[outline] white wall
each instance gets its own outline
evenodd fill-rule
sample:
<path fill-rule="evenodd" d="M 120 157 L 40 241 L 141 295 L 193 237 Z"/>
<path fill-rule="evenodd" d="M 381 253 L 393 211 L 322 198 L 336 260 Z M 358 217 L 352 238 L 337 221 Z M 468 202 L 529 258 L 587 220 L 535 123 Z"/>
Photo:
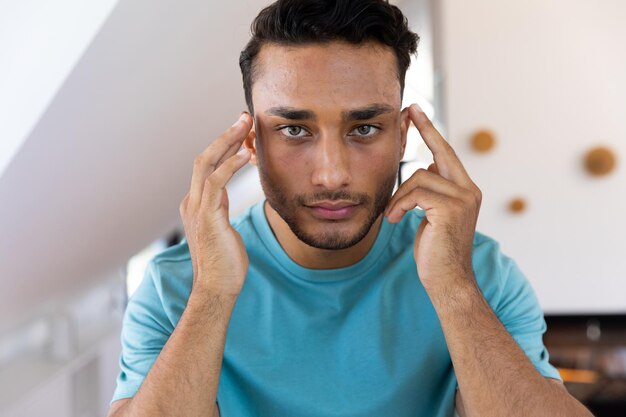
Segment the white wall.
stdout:
<path fill-rule="evenodd" d="M 80 0 L 56 0 L 52 2 L 44 0 L 0 1 L 0 84 L 0 176 L 52 99 L 63 82 L 112 10 L 118 0 L 94 0 L 87 2 Z"/>
<path fill-rule="evenodd" d="M 125 265 L 129 258 L 152 241 L 166 234 L 179 223 L 178 205 L 189 188 L 194 157 L 235 120 L 245 105 L 237 56 L 249 37 L 249 22 L 267 1 L 253 0 L 230 2 L 137 0 L 119 2 L 43 114 L 0 179 L 0 331 L 53 297 L 61 295 L 74 288 L 90 284 Z"/>
<path fill-rule="evenodd" d="M 438 71 L 444 76 L 446 116 L 448 139 L 485 195 L 477 229 L 499 239 L 504 250 L 516 260 L 531 281 L 546 312 L 626 312 L 626 169 L 626 125 L 624 116 L 626 108 L 626 2 L 618 0 L 591 1 L 579 0 L 530 0 L 524 1 L 480 0 L 464 1 L 442 0 L 439 5 Z M 582 169 L 582 159 L 586 150 L 598 144 L 610 145 L 618 154 L 618 165 L 613 174 L 603 179 L 590 178 Z M 497 133 L 498 145 L 492 153 L 480 156 L 469 149 L 469 138 L 474 129 L 489 127 Z M 509 200 L 519 194 L 529 201 L 528 211 L 521 215 L 511 215 L 505 210 Z"/>

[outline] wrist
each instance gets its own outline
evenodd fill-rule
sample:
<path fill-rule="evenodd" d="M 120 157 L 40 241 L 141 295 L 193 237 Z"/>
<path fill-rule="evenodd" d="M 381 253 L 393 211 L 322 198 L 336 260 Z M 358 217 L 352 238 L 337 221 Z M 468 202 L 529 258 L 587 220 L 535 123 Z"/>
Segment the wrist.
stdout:
<path fill-rule="evenodd" d="M 219 297 L 225 299 L 236 299 L 241 291 L 241 285 L 234 284 L 235 281 L 239 281 L 239 279 L 233 276 L 225 276 L 221 275 L 217 276 L 211 273 L 204 273 L 200 272 L 198 275 L 194 273 L 192 289 L 192 294 L 197 294 L 201 297 L 205 296 L 212 297 Z"/>
<path fill-rule="evenodd" d="M 452 309 L 461 311 L 469 309 L 476 303 L 477 297 L 482 297 L 482 294 L 477 284 L 473 275 L 471 276 L 460 276 L 457 278 L 449 281 L 446 285 L 434 286 L 430 288 L 425 288 L 436 310 Z"/>
<path fill-rule="evenodd" d="M 196 311 L 204 315 L 218 316 L 222 317 L 229 318 L 235 305 L 237 299 L 237 295 L 224 294 L 215 291 L 202 289 L 194 285 L 187 302 L 186 310 Z"/>

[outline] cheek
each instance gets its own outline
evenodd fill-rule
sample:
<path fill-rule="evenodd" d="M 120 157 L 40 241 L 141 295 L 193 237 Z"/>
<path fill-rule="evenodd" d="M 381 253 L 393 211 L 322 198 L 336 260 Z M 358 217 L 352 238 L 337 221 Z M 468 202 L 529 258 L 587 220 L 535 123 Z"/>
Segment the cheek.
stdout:
<path fill-rule="evenodd" d="M 397 171 L 400 158 L 397 153 L 386 148 L 378 148 L 358 153 L 354 162 L 354 165 L 360 176 L 367 177 L 372 181 L 379 181 L 393 174 Z"/>
<path fill-rule="evenodd" d="M 314 147 L 295 147 L 283 146 L 279 143 L 265 143 L 258 151 L 258 166 L 275 182 L 285 185 L 305 182 L 310 179 L 315 167 L 316 156 Z M 395 147 L 391 148 L 382 144 L 379 146 L 357 146 L 346 150 L 354 189 L 367 189 L 397 173 L 400 156 Z"/>
<path fill-rule="evenodd" d="M 267 178 L 271 180 L 274 184 L 280 184 L 281 188 L 292 188 L 288 185 L 300 181 L 307 176 L 307 171 L 309 164 L 305 156 L 302 152 L 282 147 L 265 144 L 261 152 L 258 153 L 258 169 L 264 173 Z"/>

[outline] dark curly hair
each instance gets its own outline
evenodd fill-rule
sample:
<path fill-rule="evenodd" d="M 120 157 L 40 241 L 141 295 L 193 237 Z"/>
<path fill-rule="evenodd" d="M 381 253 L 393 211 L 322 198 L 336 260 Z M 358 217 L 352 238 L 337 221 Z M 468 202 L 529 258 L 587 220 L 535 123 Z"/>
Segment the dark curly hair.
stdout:
<path fill-rule="evenodd" d="M 252 86 L 255 74 L 255 59 L 264 43 L 273 43 L 284 45 L 323 43 L 340 40 L 355 44 L 371 41 L 377 41 L 392 48 L 397 58 L 398 76 L 402 93 L 404 89 L 404 78 L 410 63 L 410 55 L 416 53 L 420 37 L 409 29 L 407 19 L 397 7 L 388 3 L 388 0 L 278 0 L 262 10 L 251 24 L 252 37 L 240 55 L 239 63 L 242 73 L 245 98 L 249 111 L 253 114 L 252 95 Z"/>

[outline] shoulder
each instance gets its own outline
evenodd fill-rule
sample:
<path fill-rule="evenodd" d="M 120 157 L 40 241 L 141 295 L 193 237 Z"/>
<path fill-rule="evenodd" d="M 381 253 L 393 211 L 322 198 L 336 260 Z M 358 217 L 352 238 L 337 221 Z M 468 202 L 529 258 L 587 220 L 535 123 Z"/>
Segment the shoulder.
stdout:
<path fill-rule="evenodd" d="M 490 252 L 495 253 L 500 251 L 500 245 L 498 241 L 492 237 L 479 231 L 475 231 L 473 242 L 473 246 L 474 250 L 478 249 L 482 253 Z M 411 232 L 416 232 L 420 224 L 424 219 L 426 211 L 416 208 L 406 213 L 401 223 L 403 227 L 402 230 L 408 230 Z"/>
<path fill-rule="evenodd" d="M 185 236 L 180 242 L 165 249 L 154 256 L 150 262 L 153 267 L 158 270 L 166 270 L 171 269 L 175 270 L 184 269 L 186 265 L 189 266 L 191 261 L 191 256 L 187 240 Z M 248 208 L 242 213 L 234 217 L 230 221 L 231 224 L 239 233 L 246 232 L 249 227 L 251 227 L 252 209 L 254 206 Z"/>
<path fill-rule="evenodd" d="M 507 288 L 507 284 L 512 278 L 518 281 L 525 279 L 519 272 L 511 278 L 512 269 L 517 266 L 512 258 L 503 253 L 500 242 L 488 234 L 475 230 L 472 245 L 472 264 L 476 281 L 487 301 L 493 306 L 497 305 L 503 293 Z M 402 227 L 395 231 L 397 239 L 409 239 L 414 240 L 418 228 L 422 221 L 425 221 L 425 211 L 417 208 L 406 213 L 401 223 Z"/>
<path fill-rule="evenodd" d="M 186 236 L 177 244 L 171 246 L 158 253 L 151 259 L 150 264 L 159 271 L 166 270 L 173 270 L 175 271 L 187 269 L 191 264 L 191 256 Z M 249 207 L 242 213 L 234 217 L 230 221 L 231 225 L 240 233 L 244 233 L 251 227 L 252 209 L 254 207 Z"/>
<path fill-rule="evenodd" d="M 177 322 L 185 307 L 193 285 L 193 267 L 188 243 L 185 237 L 180 242 L 163 250 L 151 258 L 147 266 L 142 284 L 134 296 L 140 302 L 145 301 L 149 297 L 153 303 L 158 303 L 173 324 Z M 231 224 L 245 239 L 251 226 L 251 214 L 249 208 L 244 213 L 231 219 Z"/>
<path fill-rule="evenodd" d="M 476 281 L 484 296 L 494 311 L 502 319 L 505 310 L 530 307 L 536 308 L 539 304 L 534 289 L 515 259 L 503 251 L 500 242 L 488 235 L 477 231 L 474 236 L 472 262 Z"/>
<path fill-rule="evenodd" d="M 187 241 L 184 239 L 179 243 L 165 249 L 153 257 L 148 265 L 148 270 L 151 274 L 155 286 L 160 295 L 171 290 L 172 286 L 183 284 L 188 284 L 190 289 L 193 277 L 193 272 L 190 253 Z"/>

